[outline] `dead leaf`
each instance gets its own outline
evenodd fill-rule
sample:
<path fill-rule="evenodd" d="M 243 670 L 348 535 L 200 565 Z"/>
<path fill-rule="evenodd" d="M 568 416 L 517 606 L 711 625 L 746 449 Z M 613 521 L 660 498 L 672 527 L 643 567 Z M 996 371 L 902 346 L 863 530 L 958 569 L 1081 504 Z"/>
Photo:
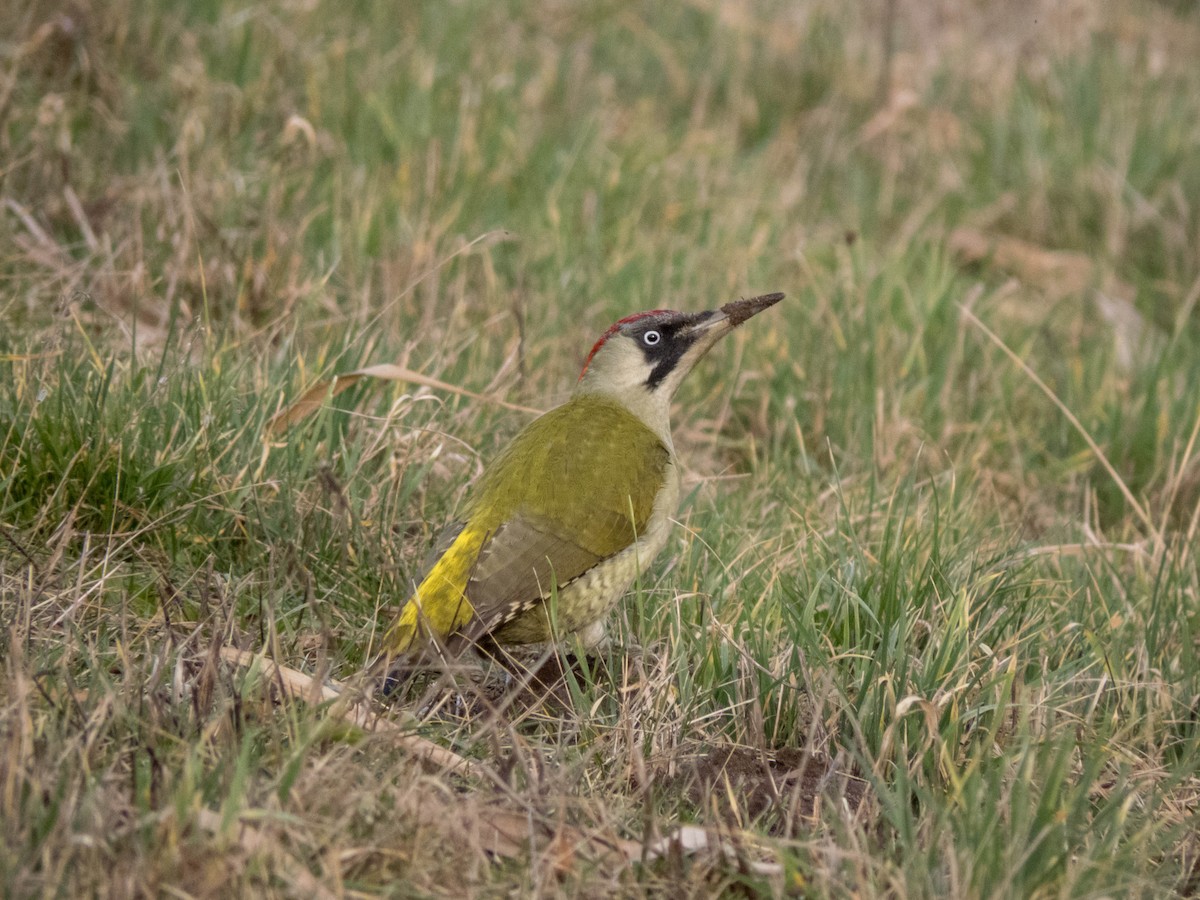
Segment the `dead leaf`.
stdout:
<path fill-rule="evenodd" d="M 966 227 L 955 229 L 948 238 L 948 246 L 965 264 L 989 260 L 998 268 L 1007 270 L 1023 281 L 1055 297 L 1081 293 L 1100 282 L 1097 265 L 1091 257 L 1081 252 L 1047 249 L 1025 240 L 1005 235 L 991 235 Z"/>

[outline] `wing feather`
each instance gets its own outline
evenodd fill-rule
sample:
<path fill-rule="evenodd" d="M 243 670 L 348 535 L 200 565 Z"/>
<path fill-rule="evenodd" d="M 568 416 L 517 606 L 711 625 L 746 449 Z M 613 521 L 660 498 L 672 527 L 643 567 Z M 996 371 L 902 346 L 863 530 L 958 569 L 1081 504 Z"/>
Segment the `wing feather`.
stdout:
<path fill-rule="evenodd" d="M 553 523 L 539 522 L 526 518 L 517 518 L 502 526 L 484 549 L 465 591 L 475 611 L 479 630 L 487 632 L 530 601 L 544 601 L 554 589 L 563 587 L 601 562 L 603 558 L 591 551 L 553 533 Z"/>
<path fill-rule="evenodd" d="M 619 403 L 592 396 L 587 402 L 571 401 L 538 419 L 522 432 L 490 468 L 477 496 L 491 498 L 509 510 L 482 548 L 465 592 L 477 615 L 467 632 L 478 635 L 548 599 L 554 586 L 561 588 L 634 543 L 647 526 L 656 497 L 665 480 L 671 456 L 659 437 Z"/>
<path fill-rule="evenodd" d="M 464 512 L 461 522 L 452 524 L 437 544 L 438 560 L 419 580 L 419 588 L 403 609 L 385 642 L 396 653 L 408 648 L 422 621 L 442 638 L 463 627 L 468 638 L 477 637 L 520 612 L 546 601 L 555 586 L 561 588 L 632 545 L 646 528 L 671 463 L 670 452 L 658 436 L 619 402 L 591 395 L 566 402 L 528 425 L 486 470 Z"/>

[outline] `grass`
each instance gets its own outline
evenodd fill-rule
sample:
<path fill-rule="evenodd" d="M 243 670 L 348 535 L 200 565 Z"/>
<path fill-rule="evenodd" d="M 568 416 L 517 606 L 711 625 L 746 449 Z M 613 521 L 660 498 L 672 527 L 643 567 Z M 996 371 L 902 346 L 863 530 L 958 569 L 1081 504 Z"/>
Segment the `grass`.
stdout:
<path fill-rule="evenodd" d="M 1200 168 L 1200 21 L 1185 3 L 1033 3 L 1020 17 L 987 6 L 896 4 L 888 41 L 886 3 L 527 4 L 165 3 L 19 0 L 0 11 L 0 711 L 0 882 L 11 896 L 94 894 L 693 895 L 1153 897 L 1196 893 L 1200 591 Z M 688 480 L 671 545 L 612 619 L 618 642 L 593 671 L 568 674 L 559 707 L 508 696 L 495 716 L 392 708 L 378 732 L 347 730 L 327 705 L 288 700 L 272 682 L 228 662 L 230 647 L 259 652 L 317 678 L 353 679 L 370 655 L 413 574 L 472 480 L 528 416 L 466 395 L 410 385 L 356 386 L 280 438 L 265 438 L 268 418 L 321 377 L 390 361 L 481 395 L 545 409 L 564 398 L 587 346 L 613 318 L 645 307 L 703 308 L 774 289 L 789 297 L 713 353 L 682 389 L 674 430 Z M 579 834 L 652 845 L 688 822 L 736 836 L 738 859 L 703 850 L 614 866 Z M 423 763 L 401 731 L 453 750 L 480 767 L 469 777 Z M 524 830 L 502 847 L 485 827 L 514 818 Z"/>

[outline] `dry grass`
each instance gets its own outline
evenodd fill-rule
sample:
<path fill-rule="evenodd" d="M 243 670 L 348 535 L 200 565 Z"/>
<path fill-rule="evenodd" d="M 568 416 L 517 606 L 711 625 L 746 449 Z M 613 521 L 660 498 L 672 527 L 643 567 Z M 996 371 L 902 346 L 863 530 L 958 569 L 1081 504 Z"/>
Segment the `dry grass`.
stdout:
<path fill-rule="evenodd" d="M 449 3 L 398 11 L 388 4 L 77 2 L 19 0 L 0 9 L 0 880 L 7 895 L 461 895 L 1157 896 L 1196 893 L 1200 546 L 1200 217 L 1199 19 L 1181 4 L 969 3 L 692 2 L 683 6 Z M 613 618 L 618 643 L 599 661 L 550 660 L 539 681 L 498 690 L 475 671 L 441 673 L 417 702 L 384 704 L 357 696 L 355 681 L 417 565 L 487 458 L 537 409 L 561 401 L 593 333 L 635 308 L 709 306 L 772 289 L 788 292 L 787 308 L 741 332 L 685 386 L 676 425 L 687 496 L 668 552 Z M 407 383 L 351 384 L 310 420 L 271 434 L 272 416 L 331 376 L 386 363 Z"/>

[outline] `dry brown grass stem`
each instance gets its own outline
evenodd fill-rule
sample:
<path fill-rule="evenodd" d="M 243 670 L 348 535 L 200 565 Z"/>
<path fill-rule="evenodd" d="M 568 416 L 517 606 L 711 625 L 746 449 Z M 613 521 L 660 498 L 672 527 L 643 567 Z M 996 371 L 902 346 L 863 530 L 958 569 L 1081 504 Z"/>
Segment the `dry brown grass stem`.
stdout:
<path fill-rule="evenodd" d="M 1157 552 L 1161 553 L 1165 546 L 1163 533 L 1154 523 L 1150 515 L 1137 499 L 1102 449 L 1072 411 L 1026 362 L 1012 350 L 1004 340 L 978 318 L 969 308 L 960 304 L 961 314 L 976 327 L 1018 367 L 1060 411 L 1086 443 L 1091 451 L 1109 475 L 1136 516 L 1153 539 Z"/>
<path fill-rule="evenodd" d="M 297 422 L 302 420 L 323 406 L 327 400 L 338 395 L 364 378 L 378 379 L 411 383 L 447 392 L 515 411 L 535 415 L 541 414 L 542 410 L 511 403 L 497 397 L 479 394 L 466 389 L 403 367 L 391 364 L 379 364 L 335 376 L 331 379 L 323 380 L 304 391 L 300 397 L 271 417 L 266 426 L 268 436 L 278 435 Z"/>
<path fill-rule="evenodd" d="M 403 726 L 387 721 L 369 708 L 365 701 L 353 699 L 352 693 L 336 682 L 322 683 L 292 668 L 280 664 L 262 654 L 257 654 L 231 647 L 222 647 L 220 654 L 223 659 L 242 667 L 259 670 L 265 677 L 274 682 L 289 696 L 310 703 L 329 703 L 328 715 L 369 733 L 386 733 L 393 742 L 421 760 L 449 773 L 470 777 L 476 774 L 478 766 L 450 750 L 416 735 L 404 733 Z"/>

